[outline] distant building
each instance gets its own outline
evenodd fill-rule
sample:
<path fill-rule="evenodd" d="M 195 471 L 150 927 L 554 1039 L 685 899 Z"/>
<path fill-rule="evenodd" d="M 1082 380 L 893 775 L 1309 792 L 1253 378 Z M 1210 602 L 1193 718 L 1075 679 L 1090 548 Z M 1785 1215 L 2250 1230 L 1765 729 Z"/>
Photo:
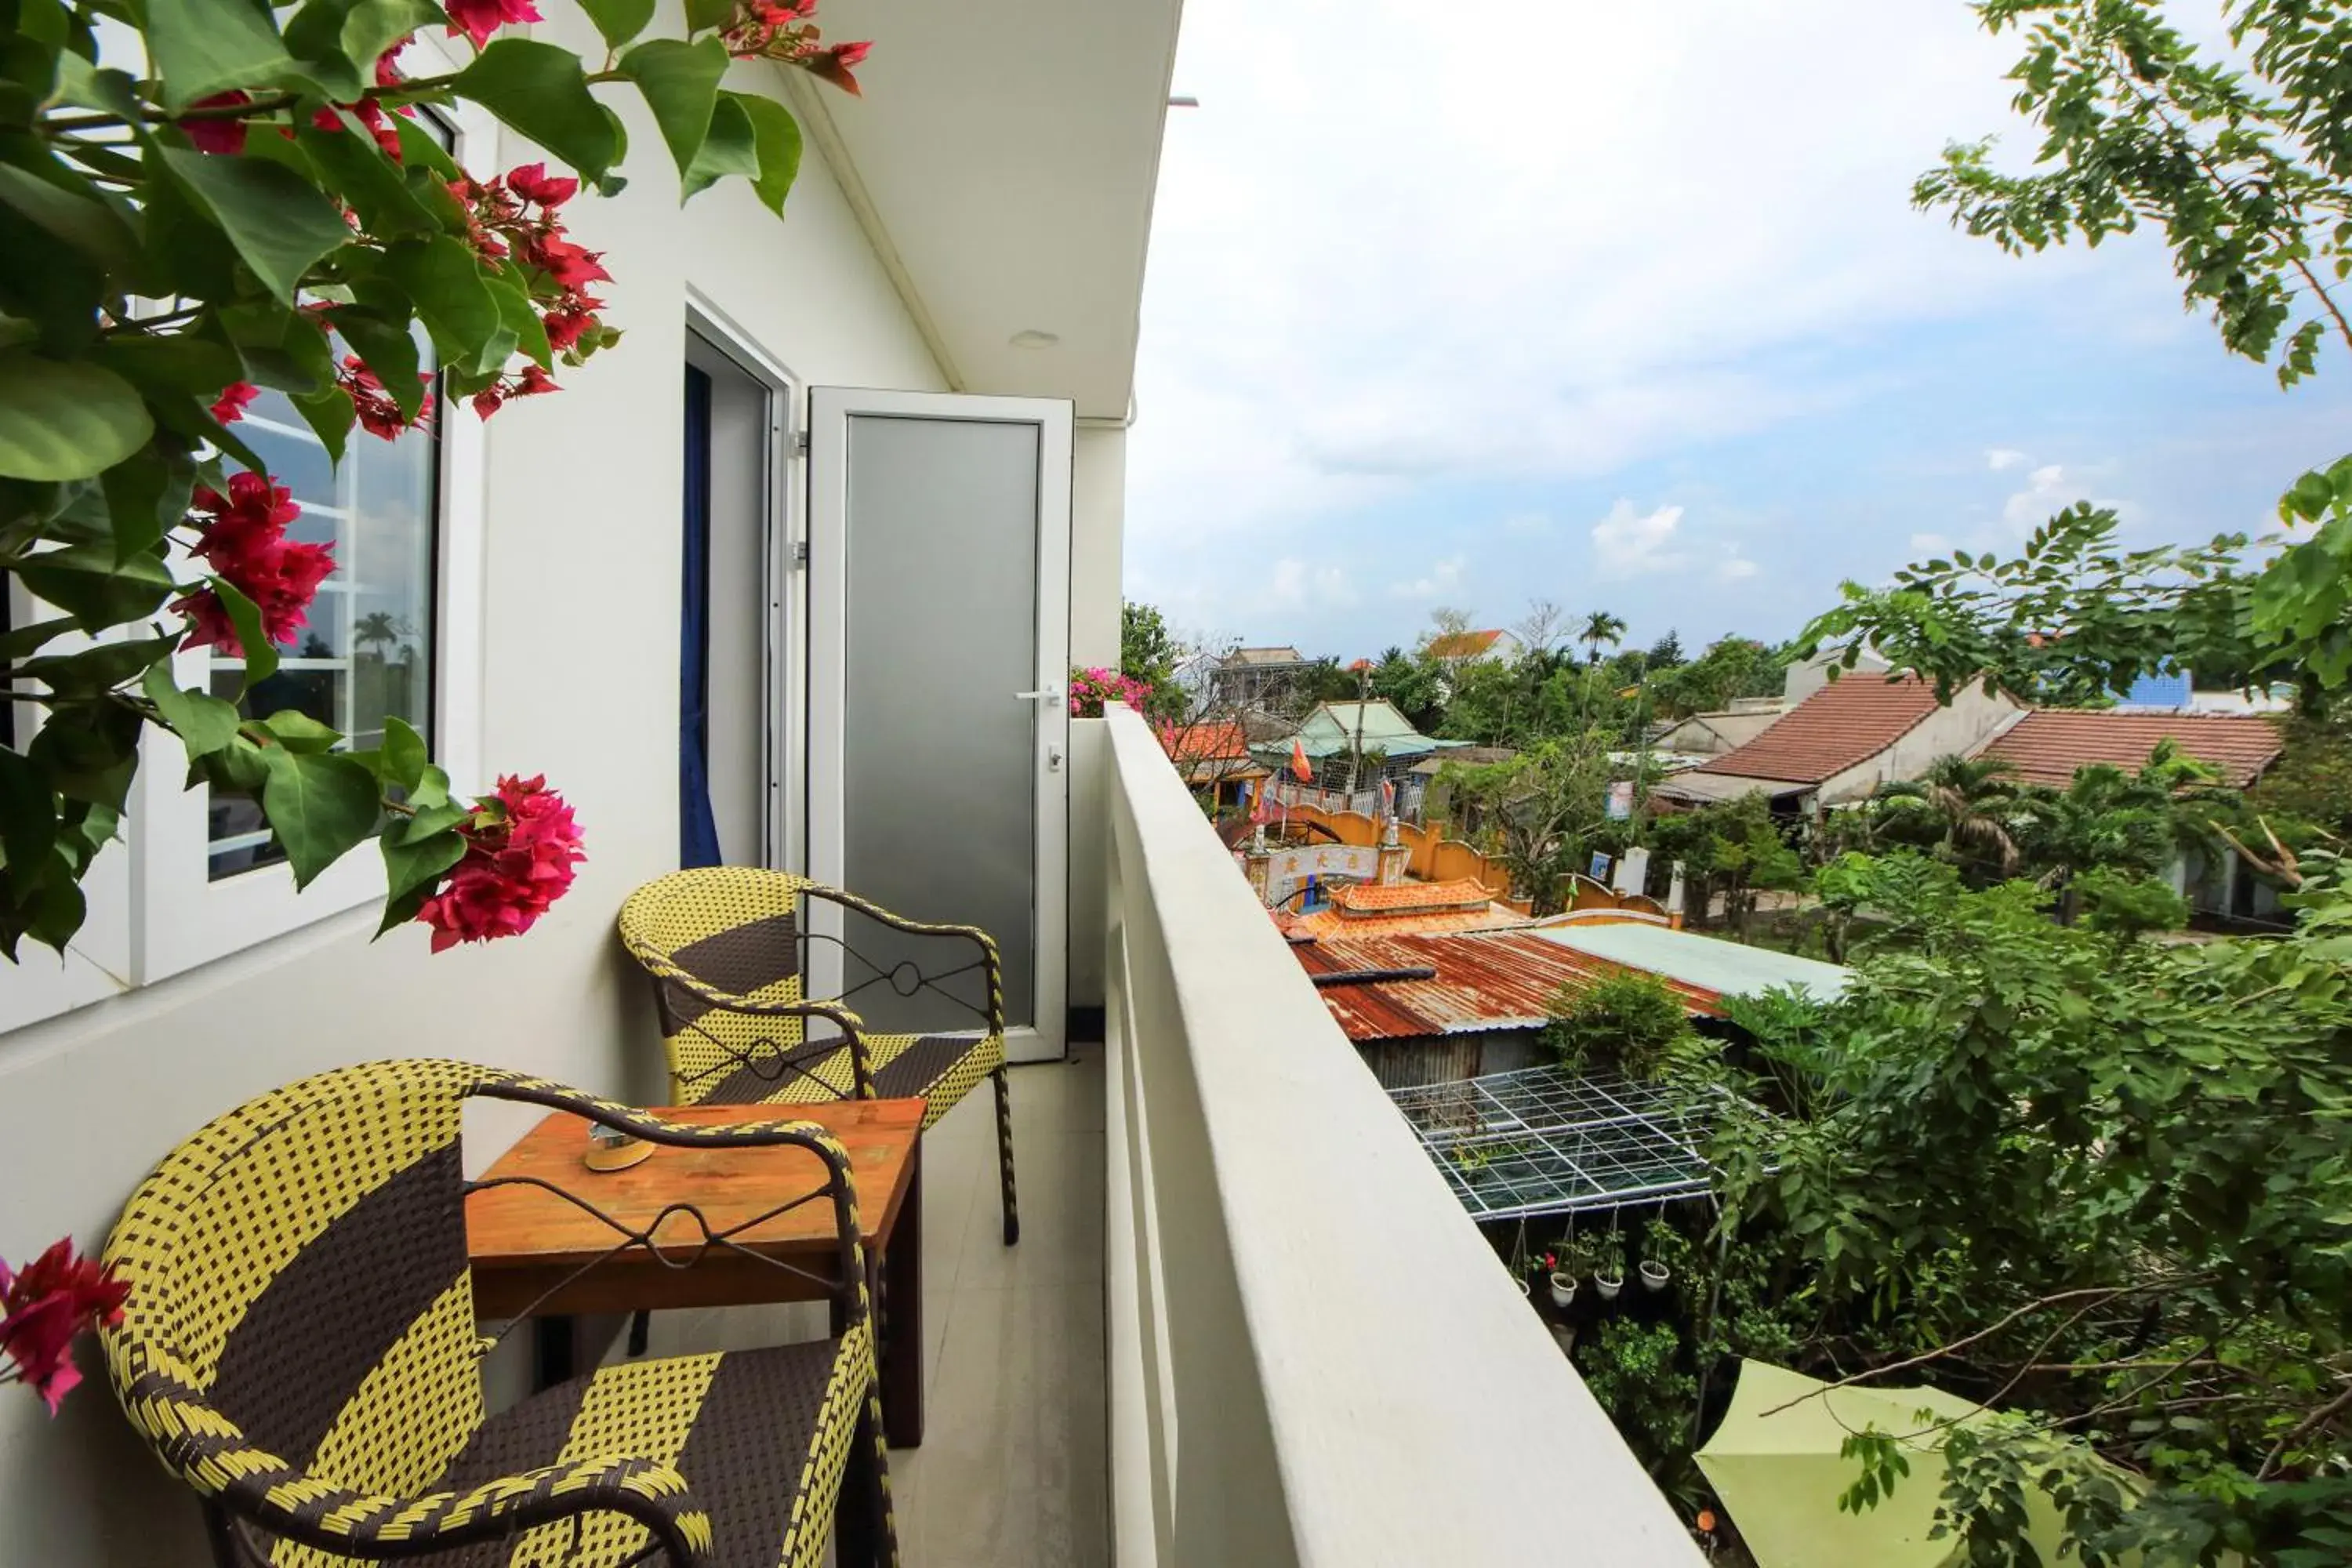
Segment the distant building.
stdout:
<path fill-rule="evenodd" d="M 1653 786 L 1654 795 L 1692 805 L 1723 801 L 1758 792 L 1791 810 L 1811 804 L 1837 805 L 1866 798 L 1885 784 L 1915 778 L 1939 756 L 1971 752 L 2017 720 L 2022 710 L 2016 703 L 1973 685 L 1954 693 L 1949 706 L 1938 703 L 1933 685 L 1910 675 L 1889 680 L 1883 670 L 1858 668 L 1832 681 L 1818 660 L 1790 670 L 1790 709 L 1752 737 L 1697 768 L 1673 775 Z"/>
<path fill-rule="evenodd" d="M 1288 770 L 1297 751 L 1303 751 L 1315 775 L 1311 788 L 1318 804 L 1331 804 L 1319 797 L 1353 789 L 1359 797 L 1370 794 L 1383 779 L 1398 784 L 1400 813 L 1413 816 L 1425 778 L 1413 774 L 1414 765 L 1438 753 L 1465 749 L 1467 742 L 1423 736 L 1391 702 L 1376 700 L 1365 702 L 1322 702 L 1310 710 L 1292 736 L 1252 746 L 1253 755 L 1276 772 L 1277 787 L 1289 791 L 1296 781 Z M 1362 799 L 1337 803 L 1338 809 L 1368 809 Z"/>
<path fill-rule="evenodd" d="M 1423 650 L 1433 659 L 1454 666 L 1486 658 L 1506 662 L 1517 659 L 1525 649 L 1522 642 L 1508 631 L 1496 628 L 1440 634 L 1430 640 Z"/>
<path fill-rule="evenodd" d="M 2018 781 L 2063 789 L 2083 765 L 2102 762 L 2134 773 L 2147 763 L 2158 743 L 2172 739 L 2185 753 L 2221 770 L 2221 784 L 2232 789 L 2249 789 L 2281 754 L 2284 744 L 2278 727 L 2265 717 L 2242 715 L 2044 709 L 2029 712 L 1980 747 L 1979 754 L 2007 762 Z"/>
<path fill-rule="evenodd" d="M 1212 702 L 1223 709 L 1247 709 L 1282 699 L 1296 690 L 1317 661 L 1308 658 L 1294 647 L 1237 647 L 1219 660 L 1209 673 Z"/>
<path fill-rule="evenodd" d="M 1220 809 L 1244 805 L 1254 785 L 1267 777 L 1268 769 L 1251 755 L 1245 727 L 1237 722 L 1206 722 L 1166 731 L 1161 735 L 1162 743 L 1189 785 L 1198 794 L 1207 792 Z"/>

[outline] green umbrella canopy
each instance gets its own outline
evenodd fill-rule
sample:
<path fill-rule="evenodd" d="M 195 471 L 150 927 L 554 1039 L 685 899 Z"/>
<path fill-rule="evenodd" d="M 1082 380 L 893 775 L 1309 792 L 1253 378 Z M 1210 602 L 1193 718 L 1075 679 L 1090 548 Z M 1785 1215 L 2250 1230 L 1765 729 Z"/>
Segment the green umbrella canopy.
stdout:
<path fill-rule="evenodd" d="M 1773 1364 L 1744 1360 L 1729 1409 L 1717 1432 L 1695 1456 L 1760 1568 L 1946 1568 L 1959 1559 L 1954 1540 L 1928 1538 L 1944 1481 L 1941 1423 L 1980 1421 L 1987 1415 L 1982 1406 L 1931 1388 L 1838 1387 Z M 1871 1429 L 1908 1439 L 1901 1445 L 1911 1469 L 1875 1507 L 1855 1513 L 1840 1513 L 1837 1500 L 1860 1474 L 1858 1464 L 1839 1455 L 1847 1436 Z M 2074 1563 L 2074 1554 L 2058 1555 L 2062 1521 L 2044 1493 L 2028 1498 L 2033 1543 L 2046 1563 Z"/>

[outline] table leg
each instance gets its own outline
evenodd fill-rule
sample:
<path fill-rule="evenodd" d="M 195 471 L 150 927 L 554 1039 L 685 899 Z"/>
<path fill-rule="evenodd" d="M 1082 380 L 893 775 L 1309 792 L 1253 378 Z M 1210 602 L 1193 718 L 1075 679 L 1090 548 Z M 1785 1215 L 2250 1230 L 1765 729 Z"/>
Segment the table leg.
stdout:
<path fill-rule="evenodd" d="M 575 1376 L 576 1342 L 575 1320 L 569 1316 L 551 1316 L 533 1319 L 530 1326 L 534 1354 L 534 1392 L 542 1392 Z"/>
<path fill-rule="evenodd" d="M 880 1262 L 884 1314 L 880 1343 L 879 1372 L 885 1433 L 891 1447 L 919 1447 L 924 1434 L 921 1256 L 922 1178 L 919 1139 L 910 1155 L 907 1188 L 887 1247 Z"/>

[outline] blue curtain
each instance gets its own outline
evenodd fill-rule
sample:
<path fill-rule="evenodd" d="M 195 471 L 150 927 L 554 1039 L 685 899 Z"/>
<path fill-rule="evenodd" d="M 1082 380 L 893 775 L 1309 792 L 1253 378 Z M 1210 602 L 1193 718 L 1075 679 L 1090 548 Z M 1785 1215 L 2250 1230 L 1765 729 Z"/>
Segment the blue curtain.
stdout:
<path fill-rule="evenodd" d="M 710 517 L 709 471 L 711 383 L 705 374 L 688 365 L 685 370 L 685 456 L 680 664 L 679 793 L 680 865 L 683 868 L 720 864 L 721 858 L 708 779 L 708 619 Z"/>

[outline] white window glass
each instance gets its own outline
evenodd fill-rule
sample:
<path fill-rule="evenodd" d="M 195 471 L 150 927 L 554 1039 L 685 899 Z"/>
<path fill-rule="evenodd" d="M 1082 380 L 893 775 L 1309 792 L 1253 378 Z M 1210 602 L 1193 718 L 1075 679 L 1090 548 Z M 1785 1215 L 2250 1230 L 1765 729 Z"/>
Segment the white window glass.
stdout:
<path fill-rule="evenodd" d="M 366 750 L 381 743 L 387 717 L 402 718 L 432 742 L 438 438 L 430 427 L 407 431 L 388 443 L 354 426 L 339 468 L 283 395 L 266 391 L 236 428 L 301 509 L 287 537 L 332 545 L 336 566 L 310 605 L 307 625 L 279 647 L 279 668 L 246 694 L 243 710 L 257 718 L 292 709 L 342 732 L 349 746 Z M 218 793 L 209 802 L 208 876 L 215 881 L 283 859 L 254 801 Z M 231 699 L 242 677 L 242 661 L 214 650 L 209 679 L 215 694 Z"/>

